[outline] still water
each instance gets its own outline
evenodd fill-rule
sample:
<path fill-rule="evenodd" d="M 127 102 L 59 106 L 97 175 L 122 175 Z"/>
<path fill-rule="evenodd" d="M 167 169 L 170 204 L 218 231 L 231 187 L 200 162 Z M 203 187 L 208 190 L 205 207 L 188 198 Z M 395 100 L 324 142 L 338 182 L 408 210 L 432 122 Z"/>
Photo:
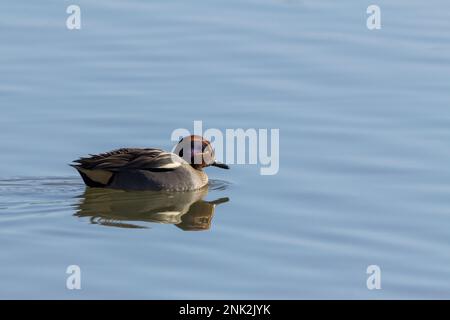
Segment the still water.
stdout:
<path fill-rule="evenodd" d="M 157 299 L 234 298 L 304 299 L 309 298 L 450 298 L 450 6 L 447 0 L 376 1 L 381 8 L 382 30 L 369 31 L 366 26 L 368 1 L 267 0 L 75 1 L 81 7 L 82 29 L 70 31 L 66 28 L 66 9 L 73 1 L 0 1 L 0 298 L 152 298 Z M 173 194 L 86 189 L 77 173 L 67 164 L 78 157 L 126 146 L 171 148 L 170 133 L 177 128 L 192 128 L 193 120 L 202 120 L 205 128 L 276 128 L 280 130 L 280 169 L 277 175 L 262 176 L 257 165 L 234 165 L 230 170 L 206 169 L 211 181 L 208 190 L 183 194 Z M 66 289 L 67 266 L 78 265 L 81 269 L 81 290 Z M 381 269 L 381 290 L 367 290 L 367 266 L 378 265 Z"/>

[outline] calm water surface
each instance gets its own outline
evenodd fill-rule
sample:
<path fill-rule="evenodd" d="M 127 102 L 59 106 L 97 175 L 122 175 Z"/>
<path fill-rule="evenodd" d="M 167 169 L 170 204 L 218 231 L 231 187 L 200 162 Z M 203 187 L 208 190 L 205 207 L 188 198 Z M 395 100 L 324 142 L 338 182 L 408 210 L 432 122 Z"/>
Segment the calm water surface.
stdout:
<path fill-rule="evenodd" d="M 265 0 L 77 1 L 82 11 L 82 30 L 70 31 L 65 28 L 66 8 L 72 1 L 5 1 L 0 2 L 0 298 L 292 298 L 450 298 L 450 7 L 447 0 L 376 1 L 382 10 L 382 30 L 369 31 L 366 27 L 368 1 Z M 280 128 L 280 173 L 261 177 L 258 165 L 234 165 L 231 170 L 206 169 L 212 181 L 208 191 L 177 195 L 87 189 L 68 163 L 79 156 L 125 146 L 149 146 L 171 149 L 170 133 L 181 126 L 192 130 L 193 120 L 202 120 L 205 128 Z M 66 290 L 66 268 L 74 263 L 82 269 L 82 290 Z M 378 264 L 382 271 L 382 290 L 366 289 L 367 265 Z"/>

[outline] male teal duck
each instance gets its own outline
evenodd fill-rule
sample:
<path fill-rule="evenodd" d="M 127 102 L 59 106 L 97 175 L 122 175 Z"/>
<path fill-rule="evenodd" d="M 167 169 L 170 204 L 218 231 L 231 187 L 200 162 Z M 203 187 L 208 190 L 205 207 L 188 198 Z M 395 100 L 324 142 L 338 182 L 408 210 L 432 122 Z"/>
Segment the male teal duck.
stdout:
<path fill-rule="evenodd" d="M 220 168 L 229 169 L 227 165 L 216 161 L 213 147 L 209 141 L 200 136 L 192 135 L 180 140 L 173 153 L 154 148 L 122 148 L 109 152 L 80 158 L 71 164 L 79 173 L 87 186 L 94 187 L 131 190 L 180 191 L 188 191 L 200 189 L 208 184 L 208 177 L 202 169 L 208 166 L 215 166 Z"/>

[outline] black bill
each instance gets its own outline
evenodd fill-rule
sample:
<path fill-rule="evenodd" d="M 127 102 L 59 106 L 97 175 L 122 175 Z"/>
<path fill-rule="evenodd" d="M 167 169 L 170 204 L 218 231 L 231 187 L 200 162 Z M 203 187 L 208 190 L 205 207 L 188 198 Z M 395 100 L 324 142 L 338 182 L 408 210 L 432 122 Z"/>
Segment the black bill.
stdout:
<path fill-rule="evenodd" d="M 213 166 L 218 167 L 224 169 L 229 169 L 231 168 L 227 165 L 226 164 L 215 161 L 212 165 Z"/>

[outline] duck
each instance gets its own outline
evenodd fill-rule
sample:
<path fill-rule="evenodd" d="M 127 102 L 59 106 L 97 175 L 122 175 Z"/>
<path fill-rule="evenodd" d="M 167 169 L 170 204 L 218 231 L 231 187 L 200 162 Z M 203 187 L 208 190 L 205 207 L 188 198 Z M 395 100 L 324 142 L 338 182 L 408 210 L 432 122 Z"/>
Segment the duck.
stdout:
<path fill-rule="evenodd" d="M 180 139 L 173 152 L 169 152 L 156 148 L 121 148 L 109 152 L 92 155 L 75 160 L 70 165 L 76 169 L 85 183 L 88 187 L 130 190 L 136 191 L 140 190 L 157 191 L 191 191 L 201 189 L 208 185 L 208 177 L 203 169 L 210 166 L 229 170 L 229 166 L 216 160 L 214 149 L 209 141 L 198 135 L 191 135 Z"/>

